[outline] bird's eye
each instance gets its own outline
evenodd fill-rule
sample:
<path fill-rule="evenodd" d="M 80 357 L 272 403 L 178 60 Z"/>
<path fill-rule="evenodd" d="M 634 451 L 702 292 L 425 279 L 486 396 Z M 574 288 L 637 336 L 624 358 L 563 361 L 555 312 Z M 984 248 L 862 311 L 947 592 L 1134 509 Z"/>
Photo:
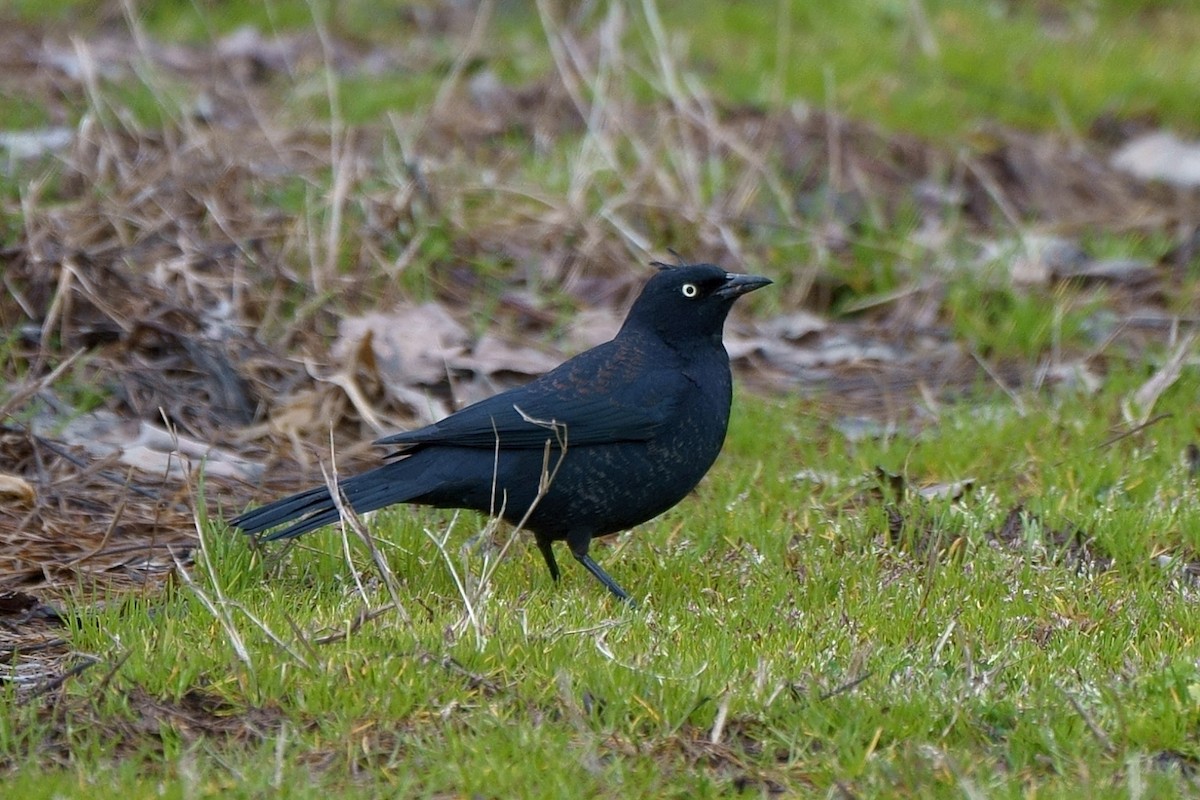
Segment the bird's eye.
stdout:
<path fill-rule="evenodd" d="M 688 299 L 696 297 L 698 293 L 698 289 L 696 285 L 692 283 L 684 283 L 681 288 L 682 294 Z"/>

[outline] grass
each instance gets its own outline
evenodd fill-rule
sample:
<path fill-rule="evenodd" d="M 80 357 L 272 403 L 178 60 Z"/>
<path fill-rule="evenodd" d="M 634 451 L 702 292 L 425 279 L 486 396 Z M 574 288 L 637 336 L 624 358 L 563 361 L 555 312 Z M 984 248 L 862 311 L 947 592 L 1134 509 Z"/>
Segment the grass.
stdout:
<path fill-rule="evenodd" d="M 748 301 L 758 318 L 797 309 L 814 263 L 831 276 L 824 313 L 848 322 L 934 276 L 942 289 L 936 321 L 982 360 L 1088 367 L 1100 385 L 1005 391 L 981 382 L 954 405 L 922 404 L 919 425 L 874 436 L 848 436 L 843 397 L 739 398 L 725 454 L 693 499 L 595 553 L 642 605 L 621 607 L 572 562 L 557 587 L 524 537 L 497 565 L 493 545 L 464 547 L 485 525 L 478 517 L 405 509 L 382 512 L 369 523 L 390 570 L 383 574 L 363 546 L 332 531 L 307 536 L 291 549 L 256 550 L 222 526 L 226 499 L 210 491 L 198 564 L 161 595 L 77 598 L 68 638 L 75 653 L 97 659 L 48 703 L 0 687 L 0 762 L 7 794 L 29 798 L 81 795 L 266 796 L 699 797 L 775 793 L 878 796 L 1161 796 L 1194 792 L 1200 769 L 1200 673 L 1195 609 L 1200 520 L 1195 470 L 1187 464 L 1199 378 L 1193 364 L 1146 410 L 1130 400 L 1168 357 L 1165 340 L 1136 351 L 1106 342 L 1102 319 L 1121 288 L 1014 287 L 1003 265 L 972 262 L 978 232 L 955 227 L 943 251 L 914 242 L 919 210 L 851 215 L 844 249 L 827 245 L 818 221 L 841 222 L 835 189 L 801 190 L 745 153 L 725 152 L 660 109 L 691 95 L 728 111 L 747 103 L 779 112 L 800 101 L 960 147 L 983 121 L 1039 130 L 1085 130 L 1100 114 L 1151 114 L 1162 123 L 1194 132 L 1197 10 L 1186 4 L 897 2 L 667 5 L 658 9 L 666 41 L 655 40 L 652 3 L 627 5 L 628 31 L 606 95 L 584 79 L 584 97 L 636 112 L 595 130 L 505 131 L 481 143 L 398 153 L 402 118 L 423 116 L 454 69 L 462 36 L 423 30 L 368 3 L 160 3 L 137 5 L 148 35 L 201 45 L 246 23 L 269 31 L 308 30 L 316 19 L 354 47 L 411 42 L 419 56 L 402 70 L 325 76 L 317 65 L 264 87 L 263 109 L 299 133 L 316 167 L 279 173 L 236 164 L 237 200 L 293 221 L 252 235 L 283 242 L 263 256 L 245 290 L 275 296 L 260 339 L 286 341 L 299 326 L 331 333 L 336 316 L 402 298 L 470 297 L 482 328 L 505 326 L 497 298 L 509 287 L 527 287 L 561 319 L 580 303 L 519 256 L 554 240 L 580 250 L 600 239 L 624 258 L 638 250 L 630 230 L 690 253 L 730 232 L 778 283 L 774 295 Z M 197 90 L 185 80 L 151 75 L 100 79 L 94 97 L 70 86 L 58 98 L 75 120 L 92 112 L 127 137 L 186 129 Z M 500 3 L 486 47 L 467 70 L 490 68 L 515 86 L 547 77 L 553 62 L 537 15 Z M 1085 230 L 1082 247 L 1097 257 L 1160 259 L 1176 231 L 1132 234 Z M 24 24 L 103 28 L 86 4 L 19 0 L 12 10 Z M 344 165 L 319 162 L 338 127 L 386 144 L 361 150 L 343 208 L 331 198 Z M 36 222 L 18 202 L 31 182 L 66 166 L 41 163 L 0 174 L 12 237 Z M 139 195 L 113 170 L 72 175 L 94 199 Z M 14 128 L 52 118 L 18 91 L 0 95 L 0 112 Z M 1198 279 L 1194 263 L 1180 273 L 1166 310 L 1190 314 Z M 68 382 L 54 388 L 75 409 L 105 402 L 107 390 Z M 434 199 L 400 203 L 411 162 L 423 169 Z M 921 497 L 915 490 L 972 479 L 972 488 L 957 500 Z M 27 367 L 12 337 L 2 347 L 8 378 Z M 45 193 L 69 208 L 79 197 L 49 178 Z M 167 229 L 162 239 L 219 237 L 200 227 Z M 682 65 L 686 91 L 670 87 L 663 59 Z M 724 218 L 744 190 L 754 215 Z M 388 273 L 415 240 L 411 260 L 398 276 Z M 454 268 L 466 264 L 476 284 L 463 289 Z M 243 207 L 218 220 L 237 232 Z M 999 228 L 985 235 L 1003 241 L 1023 232 Z M 210 196 L 180 177 L 183 195 Z M 786 190 L 773 197 L 763 172 Z"/>
<path fill-rule="evenodd" d="M 168 597 L 84 613 L 70 636 L 77 649 L 106 663 L 71 681 L 63 709 L 52 717 L 9 696 L 0 729 L 0 751 L 10 763 L 38 762 L 49 742 L 71 754 L 62 768 L 8 784 L 32 799 L 91 785 L 135 793 L 165 780 L 175 791 L 253 796 L 282 784 L 306 793 L 512 796 L 711 796 L 737 786 L 823 794 L 840 786 L 864 796 L 1016 795 L 1035 785 L 1043 796 L 1125 796 L 1135 784 L 1154 792 L 1185 790 L 1196 768 L 1200 696 L 1194 580 L 1183 569 L 1195 559 L 1198 489 L 1181 456 L 1196 433 L 1188 415 L 1200 382 L 1193 370 L 1162 396 L 1154 412 L 1171 415 L 1133 433 L 1120 408 L 1145 374 L 1116 373 L 1101 395 L 1028 396 L 980 410 L 948 410 L 934 427 L 856 443 L 835 435 L 829 406 L 740 398 L 726 453 L 694 499 L 600 551 L 600 557 L 643 602 L 637 610 L 617 605 L 573 563 L 559 586 L 552 585 L 534 548 L 522 541 L 473 600 L 473 622 L 457 586 L 482 574 L 484 554 L 459 545 L 480 527 L 478 518 L 407 509 L 379 514 L 372 525 L 411 620 L 394 611 L 354 629 L 360 610 L 388 606 L 390 596 L 364 549 L 330 532 L 308 536 L 285 554 L 256 552 L 217 523 L 208 526 L 199 568 Z M 143 732 L 146 696 L 190 709 L 200 696 L 217 717 L 247 725 L 242 740 L 192 739 L 184 722 L 165 714 L 160 729 Z M 901 474 L 913 486 L 973 477 L 975 487 L 959 501 L 879 496 L 870 477 L 878 465 Z M 997 533 L 1018 503 L 1025 508 L 1020 535 L 1001 542 Z M 888 502 L 907 529 L 898 542 L 889 541 Z M 444 553 L 430 540 L 454 528 Z M 802 469 L 821 472 L 822 483 L 797 478 Z"/>
<path fill-rule="evenodd" d="M 689 53 L 698 60 L 708 61 L 730 92 L 745 102 L 772 103 L 783 97 L 797 97 L 819 106 L 829 104 L 856 117 L 870 117 L 888 126 L 938 137 L 959 136 L 987 120 L 1027 127 L 1087 127 L 1102 111 L 1128 116 L 1151 111 L 1169 125 L 1195 128 L 1177 81 L 1182 74 L 1200 76 L 1193 5 L 1106 3 L 966 3 L 953 0 L 923 0 L 913 3 L 878 0 L 833 6 L 799 1 L 775 4 L 775 14 L 751 4 L 706 4 L 703 11 L 664 8 L 664 26 L 669 30 L 689 30 Z"/>
<path fill-rule="evenodd" d="M 886 128 L 961 140 L 982 123 L 995 122 L 1036 129 L 1084 130 L 1102 113 L 1128 117 L 1150 114 L 1168 126 L 1194 132 L 1193 97 L 1180 88 L 1200 81 L 1199 10 L 1192 4 L 1141 3 L 975 3 L 962 0 L 874 0 L 832 7 L 803 0 L 770 4 L 730 4 L 712 0 L 681 6 L 666 4 L 656 13 L 678 54 L 715 93 L 731 102 L 767 105 L 797 101 L 872 120 Z M 246 25 L 280 33 L 311 29 L 315 17 L 334 34 L 365 45 L 410 41 L 429 53 L 419 69 L 379 76 L 352 75 L 342 78 L 343 112 L 351 123 L 375 120 L 382 111 L 422 107 L 457 54 L 452 38 L 418 29 L 421 14 L 381 13 L 373 3 L 309 3 L 296 0 L 230 5 L 159 0 L 137 5 L 139 21 L 150 35 L 199 45 Z M 481 62 L 515 83 L 543 74 L 552 65 L 533 12 L 502 4 L 491 20 L 496 36 L 480 54 Z M 8 13 L 19 20 L 63 19 L 82 31 L 99 24 L 91 3 L 18 0 Z M 648 55 L 658 46 L 644 27 L 635 45 Z M 640 18 L 654 3 L 630 4 L 629 15 Z"/>

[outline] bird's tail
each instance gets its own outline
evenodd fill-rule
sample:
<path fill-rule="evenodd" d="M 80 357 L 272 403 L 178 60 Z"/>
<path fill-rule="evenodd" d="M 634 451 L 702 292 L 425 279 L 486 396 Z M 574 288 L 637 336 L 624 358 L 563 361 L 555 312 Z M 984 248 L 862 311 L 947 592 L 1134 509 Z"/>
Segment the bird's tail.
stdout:
<path fill-rule="evenodd" d="M 319 486 L 281 499 L 233 518 L 230 524 L 248 534 L 255 535 L 288 523 L 287 527 L 261 538 L 265 541 L 291 538 L 339 520 L 339 512 L 326 486 Z M 428 489 L 421 480 L 412 480 L 408 459 L 390 463 L 340 482 L 338 486 L 348 505 L 355 513 L 362 514 L 393 504 L 412 500 Z"/>

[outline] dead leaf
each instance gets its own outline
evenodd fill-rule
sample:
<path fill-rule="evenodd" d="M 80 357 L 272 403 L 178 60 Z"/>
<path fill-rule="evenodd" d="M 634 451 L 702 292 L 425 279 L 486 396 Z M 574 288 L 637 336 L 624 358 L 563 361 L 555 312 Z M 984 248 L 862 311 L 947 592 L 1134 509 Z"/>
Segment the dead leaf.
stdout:
<path fill-rule="evenodd" d="M 53 426 L 61 422 L 52 418 L 34 420 L 34 433 L 58 439 L 68 445 L 81 447 L 94 458 L 101 459 L 116 455 L 121 463 L 136 468 L 149 475 L 181 477 L 202 466 L 208 475 L 254 481 L 261 475 L 263 466 L 239 457 L 229 450 L 170 431 L 142 420 L 124 418 L 106 410 L 97 410 L 74 418 L 54 436 Z"/>
<path fill-rule="evenodd" d="M 985 244 L 981 256 L 981 262 L 985 264 L 996 262 L 1008 265 L 1009 273 L 1014 283 L 1028 285 L 1047 284 L 1054 275 L 1076 268 L 1086 261 L 1086 254 L 1078 244 L 1062 237 L 1030 233 L 1018 238 Z"/>
<path fill-rule="evenodd" d="M 1200 141 L 1185 141 L 1172 131 L 1156 131 L 1132 139 L 1114 153 L 1111 159 L 1112 166 L 1146 181 L 1160 181 L 1184 188 L 1200 187 Z"/>
<path fill-rule="evenodd" d="M 17 502 L 32 504 L 36 498 L 36 493 L 32 485 L 20 477 L 6 474 L 0 474 L 0 497 L 6 497 L 16 498 Z"/>
<path fill-rule="evenodd" d="M 374 312 L 357 317 L 343 319 L 339 325 L 339 339 L 331 350 L 335 362 L 355 361 L 358 351 L 368 337 L 380 379 L 386 384 L 397 386 L 438 385 L 446 378 L 449 360 L 462 356 L 470 338 L 466 329 L 455 320 L 443 306 L 432 302 L 419 305 L 403 304 L 386 313 Z"/>
<path fill-rule="evenodd" d="M 489 376 L 501 373 L 511 373 L 524 376 L 535 377 L 545 373 L 558 366 L 561 360 L 530 346 L 517 345 L 486 333 L 473 347 L 471 353 L 450 360 L 450 365 L 455 369 L 472 371 L 482 375 Z"/>
<path fill-rule="evenodd" d="M 975 486 L 975 478 L 967 478 L 962 480 L 945 483 L 940 483 L 921 487 L 916 490 L 919 496 L 927 500 L 940 499 L 959 500 Z"/>
<path fill-rule="evenodd" d="M 33 130 L 0 132 L 0 150 L 6 151 L 9 157 L 15 160 L 37 158 L 47 153 L 64 149 L 71 145 L 74 138 L 74 129 L 60 126 Z"/>
<path fill-rule="evenodd" d="M 1053 276 L 1056 280 L 1075 280 L 1086 285 L 1095 284 L 1117 284 L 1134 285 L 1148 283 L 1156 279 L 1156 270 L 1152 264 L 1144 260 L 1115 258 L 1097 260 L 1087 259 L 1082 263 L 1055 270 Z"/>

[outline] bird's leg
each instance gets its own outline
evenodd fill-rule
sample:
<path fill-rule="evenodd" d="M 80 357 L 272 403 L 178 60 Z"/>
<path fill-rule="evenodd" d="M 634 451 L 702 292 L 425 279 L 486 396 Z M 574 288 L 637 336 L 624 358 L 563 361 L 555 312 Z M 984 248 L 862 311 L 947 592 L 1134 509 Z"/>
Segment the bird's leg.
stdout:
<path fill-rule="evenodd" d="M 554 581 L 557 582 L 560 577 L 560 572 L 552 548 L 552 540 L 540 537 L 536 537 L 536 542 Z"/>
<path fill-rule="evenodd" d="M 617 598 L 625 602 L 634 603 L 629 596 L 605 571 L 600 565 L 591 558 L 588 552 L 589 540 L 585 540 L 581 543 L 574 542 L 569 540 L 569 546 L 574 557 Z"/>

